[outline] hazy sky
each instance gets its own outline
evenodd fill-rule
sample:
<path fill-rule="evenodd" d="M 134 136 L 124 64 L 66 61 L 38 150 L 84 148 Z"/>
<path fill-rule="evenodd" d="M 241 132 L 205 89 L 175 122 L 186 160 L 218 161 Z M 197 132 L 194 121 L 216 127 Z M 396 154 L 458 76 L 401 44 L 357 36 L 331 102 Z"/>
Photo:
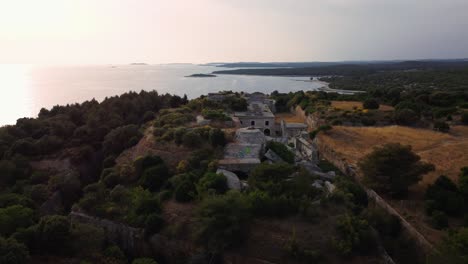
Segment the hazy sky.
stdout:
<path fill-rule="evenodd" d="M 468 57 L 468 0 L 0 0 L 0 63 L 98 64 L 140 62 L 157 63 L 180 62 L 250 61 L 319 61 L 387 59 L 444 58 Z"/>

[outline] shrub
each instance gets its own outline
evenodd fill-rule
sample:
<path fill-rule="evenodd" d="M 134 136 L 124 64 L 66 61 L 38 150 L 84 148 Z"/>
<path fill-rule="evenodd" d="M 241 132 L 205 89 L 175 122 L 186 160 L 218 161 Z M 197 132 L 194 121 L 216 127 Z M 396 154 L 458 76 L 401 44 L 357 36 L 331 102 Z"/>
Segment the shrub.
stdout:
<path fill-rule="evenodd" d="M 74 223 L 71 232 L 71 245 L 73 252 L 77 255 L 83 256 L 87 256 L 91 257 L 96 254 L 102 252 L 105 240 L 105 233 L 103 229 L 89 224 Z"/>
<path fill-rule="evenodd" d="M 221 194 L 225 193 L 228 189 L 227 182 L 227 180 L 225 176 L 221 174 L 217 174 L 212 172 L 209 172 L 204 175 L 199 181 L 197 186 L 197 190 L 199 194 L 210 192 L 210 190 L 217 194 Z"/>
<path fill-rule="evenodd" d="M 468 167 L 462 167 L 461 170 L 459 178 L 459 190 L 466 200 L 468 200 Z"/>
<path fill-rule="evenodd" d="M 211 128 L 209 134 L 209 140 L 212 146 L 215 147 L 220 146 L 224 146 L 226 143 L 225 135 L 223 131 L 221 129 L 215 128 Z"/>
<path fill-rule="evenodd" d="M 219 121 L 230 121 L 231 119 L 230 117 L 225 114 L 223 110 L 217 110 L 207 109 L 203 109 L 202 112 L 203 117 L 207 119 Z"/>
<path fill-rule="evenodd" d="M 108 188 L 112 188 L 120 183 L 120 176 L 118 172 L 112 169 L 111 171 L 106 171 L 109 169 L 107 169 L 103 171 L 104 178 L 103 176 L 102 181 Z"/>
<path fill-rule="evenodd" d="M 159 264 L 156 261 L 150 258 L 137 258 L 139 259 L 134 259 L 132 263 L 133 264 Z"/>
<path fill-rule="evenodd" d="M 468 125 L 468 112 L 463 112 L 461 116 L 461 121 L 463 124 Z"/>
<path fill-rule="evenodd" d="M 182 140 L 184 146 L 191 148 L 193 148 L 197 147 L 201 145 L 202 139 L 199 134 L 196 133 L 192 131 L 188 131 L 190 132 L 185 133 Z"/>
<path fill-rule="evenodd" d="M 418 182 L 421 176 L 426 173 L 435 169 L 433 165 L 431 164 L 420 161 L 420 157 L 411 151 L 411 146 L 404 146 L 398 143 L 390 143 L 378 148 L 377 148 L 360 160 L 358 164 L 364 176 L 364 181 L 372 188 L 395 195 L 402 195 L 406 194 L 409 186 Z"/>
<path fill-rule="evenodd" d="M 0 236 L 0 263 L 9 264 L 24 264 L 28 263 L 29 257 L 29 253 L 27 247 L 24 245 L 19 243 L 14 239 L 6 239 Z"/>
<path fill-rule="evenodd" d="M 446 122 L 442 121 L 435 121 L 433 126 L 433 130 L 439 131 L 442 132 L 448 132 L 450 130 L 450 126 Z"/>
<path fill-rule="evenodd" d="M 37 229 L 40 243 L 40 248 L 46 252 L 58 254 L 59 253 L 64 253 L 64 245 L 67 245 L 70 241 L 71 235 L 70 223 L 67 217 L 63 216 L 55 215 L 45 216 L 40 219 Z"/>
<path fill-rule="evenodd" d="M 116 157 L 113 155 L 106 157 L 103 162 L 103 168 L 110 168 L 114 166 L 115 165 L 115 161 Z"/>
<path fill-rule="evenodd" d="M 433 184 L 429 185 L 427 189 L 425 195 L 425 199 L 429 201 L 426 203 L 426 210 L 428 213 L 432 213 L 432 211 L 436 210 L 444 212 L 450 215 L 459 215 L 463 212 L 464 203 L 463 196 L 459 192 L 457 187 L 448 177 L 444 176 L 440 176 Z"/>
<path fill-rule="evenodd" d="M 126 261 L 126 259 L 127 259 L 125 255 L 119 247 L 115 245 L 111 245 L 104 250 L 104 256 L 118 260 L 121 260 Z"/>
<path fill-rule="evenodd" d="M 395 121 L 397 124 L 404 125 L 412 125 L 416 123 L 419 119 L 419 115 L 413 110 L 411 109 L 403 109 L 395 111 L 394 116 Z"/>
<path fill-rule="evenodd" d="M 176 201 L 181 202 L 187 202 L 191 201 L 195 198 L 196 194 L 196 188 L 194 184 L 190 181 L 189 180 L 185 180 L 180 183 L 180 184 L 176 186 L 175 193 L 175 197 Z"/>
<path fill-rule="evenodd" d="M 169 177 L 169 173 L 168 169 L 164 163 L 149 168 L 144 171 L 143 175 L 140 180 L 140 184 L 145 188 L 149 189 L 151 191 L 156 191 L 160 189 L 166 182 Z"/>
<path fill-rule="evenodd" d="M 159 232 L 162 228 L 164 224 L 164 220 L 161 215 L 154 213 L 147 215 L 145 222 L 145 232 L 147 236 L 152 235 Z"/>
<path fill-rule="evenodd" d="M 459 230 L 453 231 L 449 230 L 448 235 L 444 239 L 439 245 L 438 252 L 433 256 L 431 256 L 431 263 L 467 263 L 468 259 L 468 228 L 460 228 Z"/>
<path fill-rule="evenodd" d="M 251 220 L 249 203 L 240 193 L 232 191 L 223 196 L 217 196 L 205 199 L 201 202 L 196 211 L 195 220 L 195 234 L 196 240 L 208 249 L 216 251 L 221 251 L 226 248 L 232 247 L 240 244 L 247 233 L 250 221 Z"/>
<path fill-rule="evenodd" d="M 448 220 L 447 215 L 443 212 L 436 210 L 432 212 L 431 219 L 431 223 L 434 228 L 438 229 L 442 229 L 448 227 Z"/>
<path fill-rule="evenodd" d="M 38 184 L 31 187 L 30 195 L 31 199 L 37 203 L 37 204 L 41 204 L 42 202 L 46 201 L 49 195 L 48 186 L 44 184 Z"/>
<path fill-rule="evenodd" d="M 107 134 L 104 139 L 103 144 L 103 150 L 106 155 L 113 154 L 118 155 L 124 150 L 136 144 L 143 135 L 139 131 L 138 126 L 134 125 L 128 125 L 126 126 L 118 127 Z"/>
<path fill-rule="evenodd" d="M 270 141 L 267 144 L 267 149 L 270 149 L 283 159 L 286 162 L 293 164 L 295 156 L 293 152 L 292 152 L 283 144 L 278 142 Z"/>
<path fill-rule="evenodd" d="M 164 161 L 158 156 L 147 155 L 145 156 L 136 158 L 133 163 L 137 177 L 140 177 L 141 175 L 147 168 L 164 163 Z"/>
<path fill-rule="evenodd" d="M 367 221 L 356 216 L 348 215 L 347 214 L 340 217 L 337 221 L 336 227 L 339 237 L 340 238 L 334 239 L 334 244 L 340 254 L 345 255 L 351 255 L 357 253 L 368 253 L 372 251 L 375 247 L 374 239 L 373 239 L 370 227 Z"/>
<path fill-rule="evenodd" d="M 14 205 L 4 208 L 0 208 L 0 235 L 4 236 L 8 236 L 15 232 L 19 228 L 26 228 L 34 223 L 34 212 L 32 209 L 19 205 Z"/>
<path fill-rule="evenodd" d="M 362 124 L 365 126 L 372 126 L 376 124 L 376 120 L 375 120 L 371 118 L 370 118 L 365 117 L 361 119 Z"/>
<path fill-rule="evenodd" d="M 363 108 L 366 109 L 377 109 L 379 108 L 379 104 L 376 99 L 370 98 L 372 99 L 366 99 L 363 103 Z"/>

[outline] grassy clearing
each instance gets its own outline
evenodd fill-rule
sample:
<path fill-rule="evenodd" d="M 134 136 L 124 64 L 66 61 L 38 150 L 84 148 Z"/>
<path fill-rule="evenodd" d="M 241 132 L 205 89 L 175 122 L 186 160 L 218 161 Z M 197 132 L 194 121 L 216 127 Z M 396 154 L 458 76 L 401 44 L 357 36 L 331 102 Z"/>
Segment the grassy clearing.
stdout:
<path fill-rule="evenodd" d="M 445 175 L 456 181 L 461 167 L 468 165 L 468 127 L 464 126 L 455 126 L 451 128 L 451 132 L 446 134 L 424 129 L 419 129 L 399 126 L 377 127 L 349 127 L 335 126 L 332 130 L 319 136 L 320 140 L 332 147 L 335 151 L 339 153 L 350 163 L 356 164 L 358 160 L 371 151 L 373 147 L 392 142 L 398 142 L 404 144 L 411 145 L 416 153 L 421 156 L 423 160 L 433 163 L 436 167 L 436 171 L 430 173 L 424 177 L 420 185 L 424 186 L 432 182 L 440 175 Z"/>
<path fill-rule="evenodd" d="M 332 101 L 331 104 L 332 102 L 331 106 L 334 108 L 341 109 L 339 110 L 351 111 L 355 109 L 355 108 L 359 109 L 363 109 L 362 102 L 356 101 Z M 385 105 L 380 105 L 379 110 L 384 111 L 392 111 L 395 109 L 391 106 Z"/>

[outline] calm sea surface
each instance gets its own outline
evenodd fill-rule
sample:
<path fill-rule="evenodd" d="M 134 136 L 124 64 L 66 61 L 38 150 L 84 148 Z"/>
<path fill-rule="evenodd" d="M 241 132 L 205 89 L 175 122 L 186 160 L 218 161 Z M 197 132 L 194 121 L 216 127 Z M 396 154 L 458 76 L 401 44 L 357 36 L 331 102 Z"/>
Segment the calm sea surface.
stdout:
<path fill-rule="evenodd" d="M 195 98 L 201 95 L 222 90 L 253 92 L 257 91 L 269 93 L 275 90 L 286 92 L 302 90 L 314 90 L 324 85 L 319 81 L 305 82 L 310 78 L 302 77 L 280 77 L 258 76 L 222 75 L 212 78 L 188 78 L 184 76 L 196 73 L 209 73 L 213 71 L 223 69 L 210 66 L 202 66 L 187 64 L 155 65 L 145 66 L 132 65 L 118 66 L 65 66 L 43 67 L 24 65 L 0 65 L 0 125 L 14 124 L 19 117 L 36 117 L 41 107 L 50 108 L 54 105 L 81 102 L 95 98 L 100 101 L 109 96 L 118 95 L 129 91 L 156 90 L 160 93 L 168 93 L 182 95 L 186 94 L 190 98 Z"/>

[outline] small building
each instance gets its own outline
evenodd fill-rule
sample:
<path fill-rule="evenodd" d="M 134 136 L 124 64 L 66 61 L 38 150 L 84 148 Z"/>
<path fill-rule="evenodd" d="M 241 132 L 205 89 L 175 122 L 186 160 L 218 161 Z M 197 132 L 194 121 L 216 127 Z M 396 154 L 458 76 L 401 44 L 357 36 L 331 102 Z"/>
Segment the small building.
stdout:
<path fill-rule="evenodd" d="M 260 130 L 253 128 L 241 128 L 236 131 L 235 143 L 230 143 L 225 146 L 223 159 L 218 162 L 218 168 L 234 172 L 248 173 L 261 162 L 261 158 L 263 154 L 266 140 L 264 134 Z"/>
<path fill-rule="evenodd" d="M 260 159 L 263 149 L 263 145 L 261 144 L 235 143 L 231 143 L 226 146 L 224 152 L 224 158 L 218 162 L 218 167 L 221 169 L 230 171 L 234 172 L 239 171 L 244 173 L 248 173 L 255 167 L 261 163 Z"/>
<path fill-rule="evenodd" d="M 258 129 L 264 133 L 265 135 L 270 136 L 275 127 L 275 117 L 268 106 L 261 102 L 256 101 L 249 103 L 247 112 L 237 112 L 233 115 L 238 118 L 240 127 L 250 127 Z"/>
<path fill-rule="evenodd" d="M 299 136 L 303 133 L 301 132 L 306 132 L 308 128 L 307 124 L 301 123 L 290 123 L 283 120 L 282 119 L 280 124 L 281 128 L 281 132 L 283 137 L 294 137 Z"/>

